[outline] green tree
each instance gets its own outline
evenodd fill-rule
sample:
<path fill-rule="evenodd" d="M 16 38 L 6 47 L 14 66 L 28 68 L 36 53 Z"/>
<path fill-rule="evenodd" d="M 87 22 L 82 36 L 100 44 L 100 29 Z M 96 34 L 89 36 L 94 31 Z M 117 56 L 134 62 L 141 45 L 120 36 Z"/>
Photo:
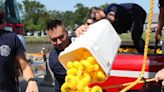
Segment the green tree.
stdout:
<path fill-rule="evenodd" d="M 104 3 L 106 4 L 100 5 L 100 8 L 103 9 L 107 8 L 109 4 L 108 3 Z"/>
<path fill-rule="evenodd" d="M 52 10 L 54 11 L 48 11 L 49 18 L 52 19 L 60 19 L 61 21 L 63 14 L 64 13 L 56 10 Z"/>
<path fill-rule="evenodd" d="M 74 6 L 75 10 L 76 11 L 64 11 L 66 12 L 55 10 L 47 11 L 44 5 L 39 2 L 38 2 L 34 0 L 24 0 L 22 5 L 19 6 L 22 12 L 21 12 L 23 16 L 23 22 L 25 25 L 27 30 L 30 31 L 40 31 L 45 30 L 45 28 L 49 20 L 55 19 L 59 19 L 62 20 L 63 24 L 68 28 L 70 29 L 74 29 L 75 26 L 84 24 L 86 21 L 87 20 L 90 8 L 84 6 L 83 4 L 79 3 L 78 3 Z M 103 9 L 108 6 L 108 3 L 106 3 L 100 6 Z M 23 5 L 23 9 L 22 7 Z"/>
<path fill-rule="evenodd" d="M 75 23 L 74 20 L 75 16 L 74 18 L 74 13 L 71 11 L 68 11 L 64 12 L 64 13 L 62 17 L 63 24 L 68 27 L 69 27 L 73 28 Z"/>
<path fill-rule="evenodd" d="M 23 0 L 24 10 L 24 19 L 25 17 L 24 24 L 26 25 L 26 29 L 30 31 L 40 31 L 44 29 L 45 29 L 45 27 L 46 21 L 44 21 L 46 17 L 45 18 L 46 9 L 44 5 L 39 2 L 36 1 L 26 0 L 24 2 Z"/>
<path fill-rule="evenodd" d="M 75 6 L 75 8 L 78 8 L 75 10 L 74 17 L 75 17 L 74 20 L 75 24 L 76 24 L 80 25 L 85 23 L 87 18 L 88 18 L 89 10 L 89 8 L 84 6 L 83 4 L 79 3 L 78 2 Z"/>

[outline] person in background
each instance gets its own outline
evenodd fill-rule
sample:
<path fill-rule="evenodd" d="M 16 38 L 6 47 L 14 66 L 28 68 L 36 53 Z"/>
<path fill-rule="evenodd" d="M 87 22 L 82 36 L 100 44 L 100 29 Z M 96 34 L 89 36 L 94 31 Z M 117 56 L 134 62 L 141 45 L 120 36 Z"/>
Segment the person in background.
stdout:
<path fill-rule="evenodd" d="M 49 38 L 51 42 L 54 47 L 51 51 L 49 57 L 49 64 L 50 68 L 52 71 L 56 80 L 55 81 L 55 92 L 59 92 L 61 91 L 60 89 L 62 85 L 65 81 L 66 71 L 65 69 L 59 61 L 58 59 L 59 53 L 65 49 L 71 42 L 71 41 L 68 36 L 68 34 L 65 27 L 64 26 L 60 20 L 51 20 L 47 25 L 47 31 Z"/>
<path fill-rule="evenodd" d="M 159 6 L 160 12 L 158 22 L 158 27 L 155 38 L 158 40 L 156 41 L 160 41 L 162 34 L 162 29 L 164 25 L 164 0 L 159 0 Z M 157 82 L 160 80 L 164 80 L 164 68 L 162 69 L 156 73 L 155 78 Z M 162 85 L 164 86 L 164 81 L 162 81 Z"/>
<path fill-rule="evenodd" d="M 38 92 L 38 87 L 35 79 L 33 78 L 35 77 L 29 64 L 25 57 L 25 50 L 22 44 L 15 33 L 4 30 L 5 26 L 6 26 L 4 18 L 4 12 L 0 10 L 0 75 L 0 92 L 19 92 L 19 90 L 17 86 L 16 78 L 16 74 L 14 70 L 15 70 L 14 66 L 15 62 L 17 62 L 22 70 L 23 76 L 28 83 L 27 85 L 26 92 Z"/>
<path fill-rule="evenodd" d="M 158 19 L 158 26 L 155 38 L 158 40 L 156 41 L 160 41 L 162 35 L 162 31 L 164 24 L 164 0 L 159 0 L 159 9 L 160 11 Z"/>
<path fill-rule="evenodd" d="M 145 22 L 146 17 L 146 13 L 144 9 L 140 6 L 136 4 L 132 3 L 126 3 L 122 4 L 111 4 L 106 8 L 103 10 L 99 8 L 95 7 L 91 8 L 90 13 L 90 17 L 95 21 L 97 21 L 104 18 L 109 20 L 115 29 L 118 34 L 127 33 L 128 30 L 130 30 L 132 37 L 132 39 L 136 48 L 139 53 L 143 53 L 144 51 L 144 46 L 145 42 L 142 38 L 143 28 L 143 26 Z M 81 34 L 81 31 L 79 32 L 75 32 L 78 37 L 80 32 Z M 81 27 L 84 31 L 87 30 Z M 78 31 L 80 28 L 79 26 L 79 28 Z"/>

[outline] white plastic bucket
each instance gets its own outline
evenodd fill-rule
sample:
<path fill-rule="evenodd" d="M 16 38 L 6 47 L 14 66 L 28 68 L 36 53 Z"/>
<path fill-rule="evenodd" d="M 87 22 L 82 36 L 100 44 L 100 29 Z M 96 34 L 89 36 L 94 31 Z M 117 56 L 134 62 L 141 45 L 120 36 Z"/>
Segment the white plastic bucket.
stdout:
<path fill-rule="evenodd" d="M 79 37 L 76 38 L 64 51 L 60 53 L 59 58 L 59 60 L 66 69 L 67 69 L 66 65 L 68 61 L 73 61 L 80 60 L 77 58 L 77 54 L 74 53 L 80 50 L 85 50 L 89 51 L 96 60 L 97 62 L 105 73 L 105 74 L 109 76 L 110 74 L 110 70 L 121 43 L 121 39 L 120 38 L 113 27 L 108 20 L 104 19 L 103 19 L 99 21 L 89 26 L 89 27 L 88 31 L 84 33 L 84 34 Z"/>

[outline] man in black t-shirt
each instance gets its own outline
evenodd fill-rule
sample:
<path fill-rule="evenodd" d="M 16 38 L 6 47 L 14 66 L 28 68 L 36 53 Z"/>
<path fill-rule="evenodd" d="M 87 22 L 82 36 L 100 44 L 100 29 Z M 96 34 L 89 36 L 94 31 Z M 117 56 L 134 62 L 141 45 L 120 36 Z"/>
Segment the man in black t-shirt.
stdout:
<path fill-rule="evenodd" d="M 27 61 L 25 57 L 25 53 L 24 52 L 25 50 L 22 44 L 15 33 L 10 32 L 3 29 L 5 24 L 4 23 L 4 14 L 1 10 L 0 12 L 0 92 L 17 92 L 19 91 L 16 85 L 16 79 L 15 81 L 16 75 L 16 74 L 14 70 L 15 69 L 14 66 L 15 62 L 19 63 L 20 66 L 23 73 L 24 78 L 28 81 L 27 88 L 26 87 L 26 92 L 38 92 L 38 89 L 37 84 L 34 78 L 34 75 L 30 66 Z"/>
<path fill-rule="evenodd" d="M 111 4 L 106 8 L 103 10 L 99 8 L 95 7 L 91 8 L 90 15 L 91 18 L 92 16 L 92 19 L 97 21 L 103 18 L 105 18 L 109 20 L 115 29 L 118 34 L 125 33 L 129 30 L 131 31 L 132 39 L 136 48 L 139 53 L 143 53 L 144 51 L 144 45 L 145 43 L 143 39 L 142 40 L 143 26 L 145 22 L 146 17 L 146 13 L 144 9 L 140 6 L 136 4 L 132 3 L 125 3 L 123 4 Z"/>

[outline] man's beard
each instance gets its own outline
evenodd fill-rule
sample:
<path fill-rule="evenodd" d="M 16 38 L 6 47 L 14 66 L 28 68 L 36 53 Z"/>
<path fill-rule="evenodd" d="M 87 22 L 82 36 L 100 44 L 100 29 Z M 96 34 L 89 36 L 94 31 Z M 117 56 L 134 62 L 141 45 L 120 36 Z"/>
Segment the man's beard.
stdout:
<path fill-rule="evenodd" d="M 60 51 L 63 51 L 66 47 L 66 45 L 65 44 L 62 44 L 58 45 L 57 49 Z"/>

